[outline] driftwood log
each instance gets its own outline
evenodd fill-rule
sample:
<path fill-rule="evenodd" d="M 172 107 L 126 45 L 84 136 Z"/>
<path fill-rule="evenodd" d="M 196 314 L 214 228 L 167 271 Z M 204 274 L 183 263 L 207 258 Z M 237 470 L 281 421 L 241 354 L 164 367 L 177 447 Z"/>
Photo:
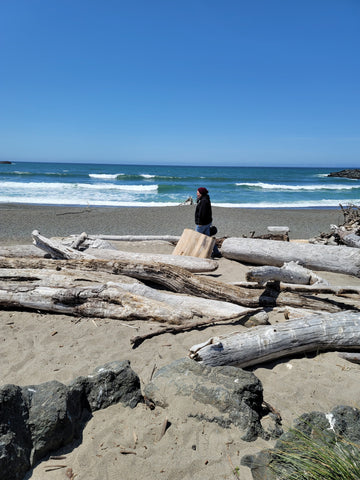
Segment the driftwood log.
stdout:
<path fill-rule="evenodd" d="M 109 318 L 118 318 L 131 320 L 135 318 L 137 305 L 142 308 L 138 319 L 150 319 L 164 322 L 169 314 L 168 323 L 179 323 L 190 320 L 194 317 L 212 319 L 212 322 L 238 319 L 244 316 L 259 311 L 253 309 L 225 302 L 171 293 L 154 289 L 126 276 L 114 282 L 115 275 L 96 273 L 96 279 L 92 278 L 89 272 L 24 269 L 18 270 L 0 269 L 0 305 L 7 307 L 24 308 L 80 315 L 80 308 L 85 312 L 81 315 L 105 317 L 99 311 L 100 304 L 103 311 L 108 313 Z M 58 302 L 59 292 L 66 292 L 68 299 L 73 298 L 73 311 L 69 300 L 65 308 L 63 304 Z M 98 307 L 92 314 L 91 304 L 95 304 L 94 297 L 90 299 L 88 294 L 89 290 L 100 293 L 97 303 Z M 112 307 L 122 295 L 124 299 L 119 305 L 119 311 L 112 312 Z M 166 316 L 157 317 L 162 303 Z M 106 275 L 112 280 L 106 281 Z"/>
<path fill-rule="evenodd" d="M 332 299 L 317 298 L 312 294 L 299 294 L 291 292 L 280 292 L 278 286 L 269 284 L 264 288 L 254 288 L 250 289 L 231 285 L 212 279 L 196 275 L 182 268 L 151 262 L 130 262 L 84 258 L 80 259 L 62 260 L 19 258 L 2 258 L 0 260 L 0 268 L 32 268 L 37 269 L 45 268 L 65 271 L 69 270 L 99 271 L 128 276 L 143 281 L 149 281 L 163 286 L 171 291 L 206 298 L 228 302 L 252 308 L 283 306 L 287 305 L 334 312 L 345 309 L 355 309 L 360 308 L 359 301 L 351 301 L 348 305 L 342 301 L 336 301 Z"/>
<path fill-rule="evenodd" d="M 233 237 L 225 239 L 222 245 L 222 254 L 227 258 L 255 265 L 263 265 L 282 266 L 285 262 L 297 261 L 306 268 L 323 271 L 327 271 L 340 273 L 357 276 L 360 276 L 360 253 L 359 249 L 342 246 L 332 246 L 309 244 L 290 242 L 281 242 L 270 240 L 265 240 Z"/>
<path fill-rule="evenodd" d="M 249 270 L 246 275 L 246 280 L 256 282 L 263 285 L 269 281 L 278 281 L 293 284 L 305 284 L 303 285 L 322 284 L 327 285 L 327 282 L 312 271 L 298 264 L 298 262 L 289 262 L 280 267 L 268 266 L 254 267 Z"/>
<path fill-rule="evenodd" d="M 252 328 L 242 333 L 236 333 L 225 336 L 211 338 L 202 344 L 194 345 L 190 350 L 190 357 L 197 361 L 210 366 L 229 365 L 234 365 L 242 368 L 255 365 L 291 355 L 322 350 L 360 350 L 360 313 L 351 312 L 347 311 L 335 314 L 317 315 L 270 326 L 261 326 Z"/>
<path fill-rule="evenodd" d="M 145 241 L 163 241 L 171 243 L 176 243 L 180 238 L 180 236 L 162 235 L 86 235 L 89 240 L 99 239 L 111 241 L 126 241 L 130 242 Z"/>
<path fill-rule="evenodd" d="M 64 245 L 59 241 L 42 236 L 36 229 L 32 233 L 33 240 L 35 245 L 55 259 L 83 259 L 97 258 L 133 262 L 139 262 L 143 261 L 150 262 L 158 262 L 181 267 L 195 273 L 214 271 L 218 268 L 218 262 L 210 259 L 201 258 L 186 256 L 182 256 L 162 254 L 151 254 L 143 253 L 125 252 L 114 249 L 104 249 L 88 248 L 85 252 L 81 252 L 69 246 Z"/>

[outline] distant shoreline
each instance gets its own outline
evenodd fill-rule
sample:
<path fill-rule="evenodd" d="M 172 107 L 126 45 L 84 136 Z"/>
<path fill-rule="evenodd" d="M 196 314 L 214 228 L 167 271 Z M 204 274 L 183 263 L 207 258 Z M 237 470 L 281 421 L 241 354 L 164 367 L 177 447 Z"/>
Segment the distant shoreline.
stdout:
<path fill-rule="evenodd" d="M 78 234 L 85 232 L 90 235 L 175 235 L 180 236 L 185 228 L 194 229 L 194 219 L 195 205 L 190 206 L 158 207 L 99 207 L 39 206 L 12 204 L 0 204 L 0 244 L 32 243 L 31 232 L 35 230 L 48 237 L 61 237 Z M 252 231 L 257 235 L 268 233 L 267 226 L 288 226 L 290 230 L 290 239 L 308 239 L 323 232 L 329 232 L 331 224 L 341 225 L 344 221 L 342 211 L 338 209 L 325 208 L 313 209 L 306 208 L 298 209 L 223 208 L 214 206 L 213 211 L 213 223 L 218 229 L 218 237 L 224 237 L 250 235 Z"/>

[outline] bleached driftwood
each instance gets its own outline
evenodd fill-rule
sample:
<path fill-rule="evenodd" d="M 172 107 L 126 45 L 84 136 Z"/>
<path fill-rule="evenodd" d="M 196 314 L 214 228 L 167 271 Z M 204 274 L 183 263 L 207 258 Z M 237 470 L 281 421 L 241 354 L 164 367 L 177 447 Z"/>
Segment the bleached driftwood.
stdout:
<path fill-rule="evenodd" d="M 214 320 L 224 320 L 238 318 L 258 311 L 257 309 L 253 309 L 230 303 L 221 301 L 201 298 L 188 295 L 179 295 L 172 293 L 165 292 L 161 290 L 157 290 L 140 283 L 117 284 L 123 289 L 134 294 L 154 300 L 163 302 L 171 306 L 177 310 L 186 311 L 200 317 L 210 317 Z"/>
<path fill-rule="evenodd" d="M 87 236 L 86 232 L 83 232 L 83 233 L 75 238 L 70 245 L 70 247 L 74 249 L 78 249 L 79 246 L 84 243 L 87 238 Z"/>
<path fill-rule="evenodd" d="M 50 258 L 59 259 L 92 258 L 92 257 L 84 253 L 78 251 L 73 248 L 64 245 L 60 242 L 56 240 L 49 239 L 40 234 L 39 230 L 34 230 L 32 233 L 33 242 L 35 246 L 44 251 L 52 257 Z"/>
<path fill-rule="evenodd" d="M 292 261 L 284 264 L 282 267 L 266 266 L 256 267 L 250 268 L 246 275 L 246 280 L 256 282 L 263 285 L 269 281 L 279 281 L 291 284 L 306 284 L 304 285 L 320 284 L 327 285 L 327 282 L 312 271 L 302 266 L 297 262 Z"/>
<path fill-rule="evenodd" d="M 212 318 L 212 322 L 239 318 L 259 311 L 230 303 L 165 292 L 154 289 L 131 279 L 126 282 L 122 281 L 106 281 L 106 275 L 111 278 L 115 275 L 97 273 L 95 278 L 87 272 L 80 274 L 76 271 L 66 271 L 23 269 L 18 270 L 0 269 L 0 291 L 2 288 L 4 294 L 2 302 L 6 302 L 6 306 L 32 308 L 44 311 L 60 311 L 64 313 L 70 313 L 57 303 L 56 309 L 52 302 L 47 300 L 52 287 L 56 298 L 58 291 L 66 291 L 69 298 L 82 291 L 81 298 L 85 298 L 89 290 L 99 292 L 98 305 L 102 304 L 107 312 L 106 301 L 113 304 L 112 298 L 107 299 L 108 291 L 115 292 L 119 291 L 119 295 L 124 293 L 124 301 L 120 308 L 121 314 L 111 314 L 109 318 L 126 318 L 127 310 L 130 319 L 134 319 L 134 309 L 129 307 L 127 303 L 129 298 L 137 302 L 144 308 L 148 305 L 149 317 L 152 318 L 155 302 L 158 309 L 161 304 L 172 310 L 172 316 L 168 318 L 170 323 L 175 319 L 189 320 L 196 316 L 200 318 Z M 29 303 L 29 294 L 36 301 L 33 307 Z M 91 317 L 90 303 L 87 298 L 88 307 L 87 312 Z M 5 299 L 5 291 L 9 292 L 9 298 Z M 45 291 L 45 299 L 40 298 Z M 43 291 L 41 287 L 49 287 Z M 21 296 L 16 294 L 21 291 Z M 99 316 L 97 310 L 95 316 Z"/>
<path fill-rule="evenodd" d="M 95 258 L 102 259 L 120 261 L 127 261 L 136 263 L 145 262 L 164 263 L 162 264 L 171 265 L 186 269 L 190 272 L 196 273 L 213 272 L 218 268 L 218 262 L 211 259 L 201 258 L 190 256 L 180 256 L 169 254 L 141 253 L 120 251 L 121 250 L 109 250 L 105 249 L 97 250 L 92 248 L 88 248 L 85 253 Z"/>
<path fill-rule="evenodd" d="M 356 248 L 360 248 L 360 236 L 358 235 L 353 231 L 346 230 L 344 227 L 334 227 L 332 232 L 336 233 L 344 244 L 350 247 Z"/>
<path fill-rule="evenodd" d="M 356 276 L 360 276 L 360 250 L 344 246 L 330 246 L 305 243 L 285 242 L 280 242 L 272 240 L 266 240 L 246 238 L 237 238 L 233 237 L 225 239 L 222 245 L 222 254 L 227 258 L 257 265 L 265 265 L 282 266 L 285 262 L 297 261 L 306 268 L 317 270 L 336 272 Z"/>
<path fill-rule="evenodd" d="M 81 252 L 63 244 L 56 240 L 45 237 L 36 230 L 31 233 L 35 245 L 46 252 L 54 259 L 83 259 L 99 258 L 108 260 L 127 261 L 130 263 L 135 262 L 155 262 L 178 266 L 195 273 L 213 271 L 218 268 L 218 262 L 208 259 L 185 256 L 140 253 L 124 252 L 116 250 L 98 249 L 89 249 L 85 252 Z"/>
<path fill-rule="evenodd" d="M 163 241 L 171 243 L 176 243 L 180 238 L 180 236 L 162 235 L 88 235 L 88 239 L 92 240 L 95 239 L 99 239 L 111 241 L 126 241 L 131 242 L 152 241 Z"/>
<path fill-rule="evenodd" d="M 0 268 L 33 268 L 72 269 L 89 271 L 100 271 L 129 276 L 144 281 L 150 281 L 163 286 L 169 290 L 194 296 L 224 301 L 252 308 L 263 307 L 271 307 L 285 305 L 323 310 L 333 312 L 348 308 L 356 308 L 359 303 L 351 299 L 351 306 L 344 306 L 343 302 L 337 302 L 332 299 L 315 298 L 314 295 L 305 295 L 288 292 L 279 292 L 279 290 L 268 285 L 264 288 L 250 289 L 234 286 L 209 278 L 196 275 L 182 268 L 153 262 L 129 262 L 104 260 L 87 258 L 64 260 L 10 258 L 0 258 Z"/>
<path fill-rule="evenodd" d="M 286 356 L 313 351 L 325 350 L 360 349 L 360 314 L 348 311 L 334 314 L 320 315 L 294 320 L 275 325 L 255 327 L 245 332 L 218 337 L 214 337 L 203 343 L 190 348 L 190 357 L 197 361 L 210 366 L 229 365 L 235 365 L 242 368 L 274 360 Z"/>
<path fill-rule="evenodd" d="M 0 281 L 0 306 L 8 308 L 27 308 L 36 310 L 89 317 L 94 317 L 133 320 L 152 320 L 179 324 L 184 321 L 184 312 L 176 310 L 163 303 L 149 299 L 145 300 L 139 296 L 134 295 L 114 285 L 104 284 L 71 288 L 32 286 L 27 287 L 23 285 L 11 284 Z"/>
<path fill-rule="evenodd" d="M 360 294 L 360 287 L 347 285 L 348 286 L 336 285 L 319 285 L 315 284 L 313 285 L 291 284 L 280 282 L 278 285 L 278 289 L 281 291 L 287 291 L 307 293 L 322 294 L 331 294 L 339 296 L 349 294 Z M 252 282 L 241 281 L 239 282 L 233 282 L 229 284 L 232 285 L 247 288 L 258 288 L 258 283 Z"/>

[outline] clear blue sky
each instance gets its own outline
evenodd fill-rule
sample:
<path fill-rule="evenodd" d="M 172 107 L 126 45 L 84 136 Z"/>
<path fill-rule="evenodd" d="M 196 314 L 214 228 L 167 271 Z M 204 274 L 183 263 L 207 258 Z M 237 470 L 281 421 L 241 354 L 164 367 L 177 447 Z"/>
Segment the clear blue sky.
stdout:
<path fill-rule="evenodd" d="M 360 167 L 360 0 L 0 0 L 0 160 L 24 160 L 122 163 L 261 165 Z"/>

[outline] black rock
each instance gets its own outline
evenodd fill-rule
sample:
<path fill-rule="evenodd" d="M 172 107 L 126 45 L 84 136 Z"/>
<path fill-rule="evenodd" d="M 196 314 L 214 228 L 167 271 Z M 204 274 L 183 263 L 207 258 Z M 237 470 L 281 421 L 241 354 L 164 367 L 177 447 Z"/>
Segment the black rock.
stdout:
<path fill-rule="evenodd" d="M 360 179 L 360 169 L 346 169 L 336 172 L 330 172 L 332 173 L 328 174 L 328 177 L 341 177 L 353 179 Z"/>
<path fill-rule="evenodd" d="M 47 454 L 71 442 L 80 436 L 84 426 L 91 416 L 91 412 L 121 402 L 125 405 L 133 408 L 143 400 L 140 388 L 140 380 L 130 367 L 130 361 L 110 363 L 98 368 L 89 377 L 79 377 L 68 386 L 56 381 L 48 382 L 38 385 L 32 385 L 21 388 L 14 385 L 6 385 L 0 388 L 0 464 L 1 480 L 21 480 L 29 469 Z"/>

